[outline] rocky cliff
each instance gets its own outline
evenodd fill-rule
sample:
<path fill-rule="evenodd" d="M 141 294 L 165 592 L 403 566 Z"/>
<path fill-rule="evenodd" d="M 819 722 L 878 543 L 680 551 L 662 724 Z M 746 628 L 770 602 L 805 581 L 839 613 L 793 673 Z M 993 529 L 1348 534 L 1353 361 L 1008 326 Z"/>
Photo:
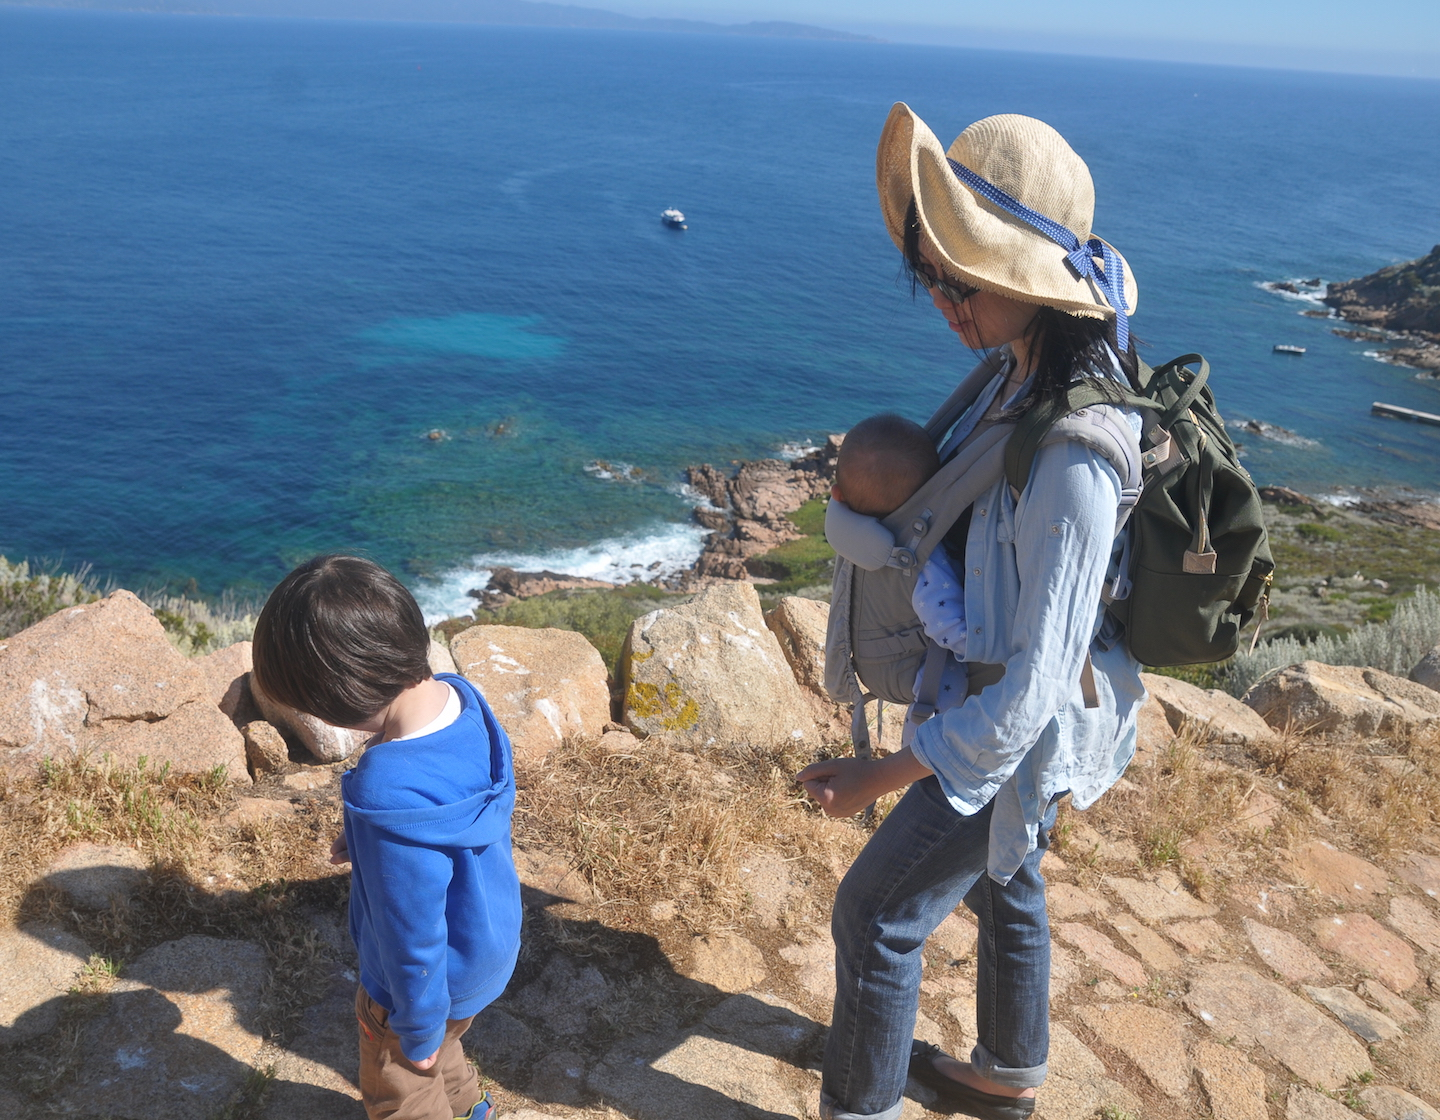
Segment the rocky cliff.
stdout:
<path fill-rule="evenodd" d="M 1392 330 L 1418 333 L 1440 343 L 1440 244 L 1428 254 L 1418 259 L 1385 268 L 1362 278 L 1329 284 L 1324 302 L 1347 320 Z"/>
<path fill-rule="evenodd" d="M 1401 344 L 1380 352 L 1394 363 L 1440 373 L 1440 244 L 1428 254 L 1418 259 L 1387 267 L 1359 279 L 1329 284 L 1324 302 L 1348 321 L 1396 333 L 1393 339 Z"/>

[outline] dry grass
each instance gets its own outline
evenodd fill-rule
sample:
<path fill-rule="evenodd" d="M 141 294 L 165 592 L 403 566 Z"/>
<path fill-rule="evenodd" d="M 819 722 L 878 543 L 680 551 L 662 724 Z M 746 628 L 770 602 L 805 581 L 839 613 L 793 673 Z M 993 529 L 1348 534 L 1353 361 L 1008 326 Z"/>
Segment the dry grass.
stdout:
<path fill-rule="evenodd" d="M 1440 827 L 1440 731 L 1420 732 L 1394 739 L 1360 743 L 1335 741 L 1291 731 L 1257 751 L 1261 763 L 1332 820 L 1342 823 L 1373 856 L 1387 856 L 1412 843 L 1415 835 Z"/>
<path fill-rule="evenodd" d="M 522 768 L 514 829 L 517 842 L 564 854 L 588 882 L 603 910 L 639 911 L 657 902 L 674 902 L 681 922 L 695 934 L 737 925 L 748 904 L 740 879 L 744 854 L 761 847 L 829 868 L 832 854 L 850 856 L 863 844 L 865 833 L 847 822 L 825 821 L 793 785 L 790 778 L 809 758 L 795 758 L 783 752 L 704 756 L 669 748 L 652 739 L 633 752 L 616 753 L 587 740 L 570 741 L 549 756 L 543 767 Z"/>
<path fill-rule="evenodd" d="M 1178 874 L 1197 891 L 1208 886 L 1209 871 L 1185 855 L 1186 842 L 1233 821 L 1250 788 L 1244 774 L 1207 758 L 1203 745 L 1204 729 L 1187 724 L 1149 766 L 1132 766 L 1126 774 L 1127 781 L 1118 784 L 1085 813 L 1083 819 L 1111 839 L 1129 839 L 1135 843 L 1142 861 L 1151 868 L 1169 867 Z M 1065 806 L 1057 832 L 1064 839 L 1071 810 Z M 1063 854 L 1063 842 L 1056 847 Z"/>
<path fill-rule="evenodd" d="M 266 950 L 271 970 L 262 997 L 262 1033 L 276 1040 L 288 1036 L 304 1008 L 324 996 L 329 961 L 308 913 L 318 908 L 339 912 L 348 894 L 348 876 L 321 861 L 340 819 L 337 805 L 319 800 L 303 802 L 295 814 L 232 827 L 223 820 L 236 795 L 221 773 L 181 776 L 162 768 L 79 759 L 45 766 L 36 777 L 0 780 L 0 922 L 46 921 L 64 925 L 97 950 L 72 997 L 77 1013 L 66 1017 L 83 1023 L 79 1005 L 93 1003 L 128 961 L 159 943 L 192 934 L 257 941 Z M 115 900 L 108 911 L 82 912 L 71 907 L 62 892 L 36 878 L 63 848 L 80 841 L 131 846 L 150 859 L 147 881 L 128 901 Z"/>

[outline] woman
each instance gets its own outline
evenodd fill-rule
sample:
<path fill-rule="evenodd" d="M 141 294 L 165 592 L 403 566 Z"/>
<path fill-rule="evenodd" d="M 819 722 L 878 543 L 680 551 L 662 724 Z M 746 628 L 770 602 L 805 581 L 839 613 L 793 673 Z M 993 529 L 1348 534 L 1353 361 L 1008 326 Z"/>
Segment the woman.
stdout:
<path fill-rule="evenodd" d="M 936 1091 L 943 1110 L 1002 1120 L 1031 1115 L 1047 1067 L 1049 930 L 1039 864 L 1062 794 L 1086 808 L 1118 778 L 1134 753 L 1136 711 L 1144 696 L 1138 664 L 1104 622 L 1101 588 L 1116 562 L 1121 480 L 1106 458 L 1073 439 L 1042 447 L 1025 490 L 1016 498 L 1003 479 L 977 501 L 946 539 L 966 576 L 967 660 L 1004 668 L 975 676 L 993 682 L 917 728 L 911 746 L 881 760 L 837 759 L 811 765 L 797 776 L 828 815 L 851 816 L 885 793 L 909 786 L 839 886 L 832 923 L 837 955 L 837 996 L 824 1062 L 821 1114 L 825 1120 L 888 1120 L 899 1115 L 907 1072 Z M 876 162 L 882 213 L 912 276 L 968 348 L 1002 352 L 1001 370 L 941 447 L 950 457 L 981 419 L 1020 414 L 1081 376 L 1135 381 L 1136 360 L 1127 322 L 1136 302 L 1135 282 L 1119 253 L 1092 235 L 1093 185 L 1086 166 L 1053 128 L 1027 117 L 991 117 L 967 128 L 946 153 L 930 130 L 902 103 L 887 119 Z M 924 939 L 962 900 L 978 918 L 977 1044 L 965 1062 L 913 1039 Z M 1138 439 L 1138 416 L 1125 414 Z"/>

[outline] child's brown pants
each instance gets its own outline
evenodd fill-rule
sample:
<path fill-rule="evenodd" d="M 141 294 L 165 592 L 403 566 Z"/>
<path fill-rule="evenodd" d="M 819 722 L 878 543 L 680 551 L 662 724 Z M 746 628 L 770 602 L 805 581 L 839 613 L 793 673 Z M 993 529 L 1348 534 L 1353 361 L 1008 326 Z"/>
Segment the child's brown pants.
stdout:
<path fill-rule="evenodd" d="M 467 1115 L 483 1097 L 475 1070 L 466 1059 L 459 1039 L 474 1019 L 448 1020 L 436 1063 L 427 1070 L 418 1070 L 403 1054 L 398 1036 L 388 1027 L 388 1012 L 361 987 L 357 990 L 356 1013 L 359 1022 L 360 1088 L 369 1120 L 450 1120 Z M 482 1120 L 483 1105 L 473 1120 Z"/>

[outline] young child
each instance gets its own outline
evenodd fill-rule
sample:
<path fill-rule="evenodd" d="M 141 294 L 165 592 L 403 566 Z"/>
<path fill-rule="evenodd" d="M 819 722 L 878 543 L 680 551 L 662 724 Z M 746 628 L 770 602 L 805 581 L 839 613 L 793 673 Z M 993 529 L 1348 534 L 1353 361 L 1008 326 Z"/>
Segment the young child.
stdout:
<path fill-rule="evenodd" d="M 921 426 L 895 414 L 881 414 L 859 422 L 846 436 L 839 450 L 832 496 L 857 513 L 883 519 L 907 502 L 942 466 L 935 445 Z M 938 707 L 943 710 L 963 701 L 966 693 L 965 678 L 966 628 L 963 585 L 954 569 L 945 544 L 939 545 L 917 574 L 912 604 L 928 638 L 950 651 L 942 678 Z M 906 722 L 907 739 L 914 726 Z"/>
<path fill-rule="evenodd" d="M 260 687 L 275 699 L 337 726 L 369 731 L 376 735 L 354 769 L 343 775 L 344 831 L 332 846 L 332 863 L 351 862 L 350 930 L 359 957 L 360 1088 L 370 1120 L 490 1120 L 493 1112 L 459 1040 L 477 1013 L 501 994 L 514 969 L 519 947 L 521 904 L 509 833 L 515 793 L 509 740 L 477 688 L 458 675 L 433 676 L 427 662 L 430 637 L 415 599 L 389 572 L 367 559 L 324 555 L 299 566 L 272 592 L 258 619 L 254 639 L 254 671 Z"/>

